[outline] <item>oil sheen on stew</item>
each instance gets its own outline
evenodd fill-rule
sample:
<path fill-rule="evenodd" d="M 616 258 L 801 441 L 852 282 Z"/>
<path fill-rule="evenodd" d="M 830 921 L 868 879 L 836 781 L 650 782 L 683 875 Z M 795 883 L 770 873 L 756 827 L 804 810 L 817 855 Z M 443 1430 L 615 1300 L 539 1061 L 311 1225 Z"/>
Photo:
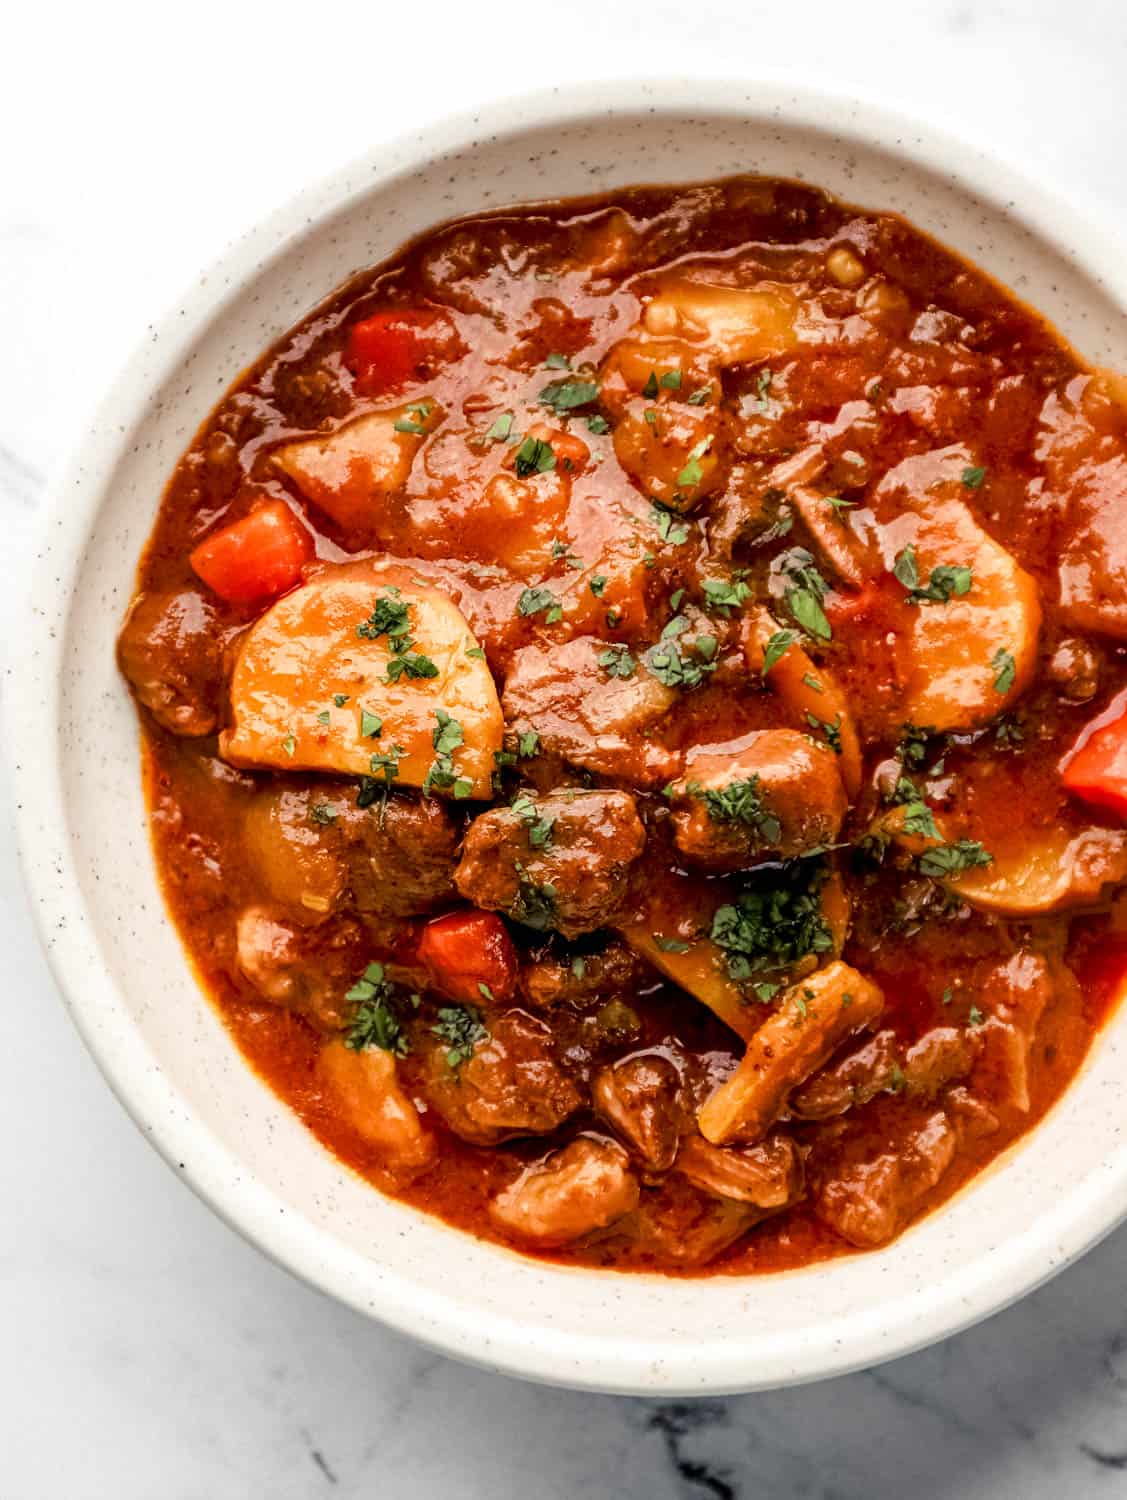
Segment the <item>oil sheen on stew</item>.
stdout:
<path fill-rule="evenodd" d="M 792 181 L 745 178 L 507 210 L 440 226 L 340 289 L 239 378 L 171 475 L 118 647 L 140 708 L 152 832 L 167 901 L 194 962 L 244 1055 L 326 1146 L 383 1192 L 522 1251 L 589 1265 L 690 1274 L 771 1271 L 887 1244 L 1030 1128 L 1070 1082 L 1117 994 L 1127 951 L 1127 660 L 1127 384 L 1084 365 L 1045 322 L 973 267 L 895 216 L 854 208 Z"/>

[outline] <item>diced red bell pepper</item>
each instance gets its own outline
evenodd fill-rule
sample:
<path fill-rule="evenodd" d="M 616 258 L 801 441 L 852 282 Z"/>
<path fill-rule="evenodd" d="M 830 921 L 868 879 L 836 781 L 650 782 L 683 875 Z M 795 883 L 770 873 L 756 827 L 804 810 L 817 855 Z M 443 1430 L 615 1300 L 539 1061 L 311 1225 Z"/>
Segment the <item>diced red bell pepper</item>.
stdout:
<path fill-rule="evenodd" d="M 1083 730 L 1073 749 L 1061 764 L 1062 783 L 1071 793 L 1082 800 L 1127 818 L 1127 704 L 1124 700 L 1127 695 L 1121 694 L 1114 703 Z"/>
<path fill-rule="evenodd" d="M 264 502 L 243 518 L 206 537 L 190 554 L 190 564 L 203 581 L 222 598 L 233 603 L 249 603 L 277 596 L 299 583 L 303 566 L 312 559 L 315 550 L 312 536 L 282 500 Z"/>
<path fill-rule="evenodd" d="M 379 312 L 352 327 L 343 362 L 353 372 L 355 389 L 359 394 L 372 395 L 401 388 L 418 373 L 419 367 L 438 354 L 450 343 L 451 331 L 448 320 L 436 311 L 404 309 Z"/>
<path fill-rule="evenodd" d="M 496 914 L 473 910 L 451 913 L 433 920 L 426 925 L 419 944 L 418 956 L 432 976 L 436 987 L 452 999 L 465 1003 L 480 1004 L 484 1001 L 509 1002 L 515 991 L 518 963 L 515 948 L 504 924 Z"/>

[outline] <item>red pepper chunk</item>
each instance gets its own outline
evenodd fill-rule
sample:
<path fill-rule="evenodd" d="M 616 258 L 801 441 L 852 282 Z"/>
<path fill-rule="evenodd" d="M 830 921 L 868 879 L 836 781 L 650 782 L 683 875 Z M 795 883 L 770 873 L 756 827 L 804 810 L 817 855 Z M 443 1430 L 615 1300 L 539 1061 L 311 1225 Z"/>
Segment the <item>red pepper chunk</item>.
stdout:
<path fill-rule="evenodd" d="M 219 596 L 231 603 L 244 604 L 279 596 L 300 582 L 302 568 L 315 555 L 312 536 L 283 501 L 274 499 L 252 510 L 248 515 L 205 538 L 190 554 L 190 564 L 201 579 Z"/>
<path fill-rule="evenodd" d="M 355 390 L 361 395 L 373 395 L 400 388 L 422 372 L 420 368 L 445 351 L 452 337 L 448 321 L 439 313 L 427 310 L 403 309 L 378 313 L 353 326 L 343 358 L 345 364 L 353 373 Z"/>
<path fill-rule="evenodd" d="M 479 1005 L 483 1000 L 507 1003 L 514 994 L 518 967 L 516 951 L 504 923 L 494 914 L 474 910 L 451 913 L 430 921 L 424 929 L 418 948 L 418 957 L 428 969 L 437 988 L 453 1000 Z"/>
<path fill-rule="evenodd" d="M 1098 719 L 1082 733 L 1076 747 L 1062 764 L 1062 782 L 1069 792 L 1088 803 L 1111 811 L 1127 819 L 1127 706 L 1118 713 L 1102 724 Z"/>

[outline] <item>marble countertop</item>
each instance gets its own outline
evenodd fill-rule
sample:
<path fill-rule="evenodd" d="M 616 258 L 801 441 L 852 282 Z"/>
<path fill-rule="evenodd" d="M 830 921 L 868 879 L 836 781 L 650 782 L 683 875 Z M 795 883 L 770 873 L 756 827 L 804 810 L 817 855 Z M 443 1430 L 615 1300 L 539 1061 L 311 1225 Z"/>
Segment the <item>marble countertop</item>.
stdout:
<path fill-rule="evenodd" d="M 171 1500 L 369 1496 L 710 1497 L 1008 1500 L 1127 1494 L 1127 1227 L 1028 1300 L 948 1343 L 869 1372 L 798 1390 L 716 1401 L 658 1402 L 556 1392 L 469 1370 L 418 1349 L 299 1285 L 236 1237 L 172 1177 L 113 1100 L 66 1020 L 33 937 L 8 832 L 8 787 L 0 784 L 0 940 L 5 957 L 0 1046 L 7 1065 L 0 1095 L 0 1393 L 3 1493 L 10 1500 Z M 1127 17 L 1120 0 L 872 0 L 851 10 L 822 0 L 795 9 L 748 0 L 649 1 L 643 8 L 574 0 L 562 12 L 494 5 L 401 7 L 200 1 L 189 8 L 115 2 L 80 8 L 44 0 L 6 19 L 0 137 L 5 141 L 0 227 L 0 558 L 14 579 L 31 549 L 45 477 L 101 386 L 156 315 L 231 238 L 301 184 L 383 136 L 483 98 L 579 77 L 740 72 L 852 92 L 919 115 L 997 150 L 1113 225 L 1127 220 L 1124 99 Z M 20 650 L 12 601 L 0 595 L 1 649 Z"/>

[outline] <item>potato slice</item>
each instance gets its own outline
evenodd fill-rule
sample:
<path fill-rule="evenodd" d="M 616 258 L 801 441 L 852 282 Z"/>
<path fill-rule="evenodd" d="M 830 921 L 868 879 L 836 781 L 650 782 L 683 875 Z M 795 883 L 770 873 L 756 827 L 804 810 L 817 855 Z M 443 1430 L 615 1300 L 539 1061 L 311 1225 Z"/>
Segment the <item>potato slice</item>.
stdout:
<path fill-rule="evenodd" d="M 883 1011 L 884 997 L 878 986 L 847 964 L 838 960 L 786 989 L 777 1008 L 750 1038 L 745 1056 L 734 1074 L 711 1095 L 699 1112 L 698 1123 L 702 1135 L 715 1145 L 759 1141 L 782 1112 L 791 1091 L 818 1070 L 847 1037 L 870 1026 Z"/>
<path fill-rule="evenodd" d="M 397 783 L 421 787 L 435 761 L 439 709 L 461 726 L 463 740 L 449 754 L 455 777 L 470 782 L 469 796 L 489 799 L 495 752 L 502 748 L 503 721 L 495 684 L 484 658 L 466 654 L 481 649 L 461 613 L 449 599 L 401 567 L 364 562 L 327 566 L 302 587 L 282 598 L 249 629 L 239 649 L 230 681 L 231 726 L 220 735 L 220 754 L 234 765 L 281 770 L 313 770 L 353 775 L 384 774 L 371 758 L 386 755 L 398 762 Z M 433 663 L 436 675 L 387 677 L 397 656 L 386 633 L 373 640 L 359 634 L 382 598 L 406 605 L 411 642 L 408 658 Z M 372 719 L 381 720 L 378 736 Z"/>
<path fill-rule="evenodd" d="M 644 313 L 644 328 L 653 335 L 704 339 L 720 365 L 732 365 L 757 362 L 788 351 L 796 342 L 797 301 L 791 290 L 768 282 L 751 289 L 709 283 L 680 276 L 665 280 Z"/>
<path fill-rule="evenodd" d="M 444 413 L 434 398 L 422 398 L 386 411 L 374 412 L 350 422 L 326 437 L 304 439 L 281 446 L 273 455 L 274 463 L 295 483 L 304 497 L 346 529 L 372 529 L 388 496 L 404 487 L 415 455 L 425 437 L 437 427 Z"/>
<path fill-rule="evenodd" d="M 890 517 L 879 526 L 879 546 L 885 566 L 890 572 L 909 545 L 913 548 L 920 586 L 926 587 L 935 567 L 968 566 L 973 574 L 969 591 L 941 603 L 905 604 L 912 662 L 901 705 L 903 719 L 944 733 L 976 728 L 1006 710 L 1030 683 L 1036 667 L 1041 611 L 1037 585 L 1012 556 L 981 528 L 962 496 L 968 493 L 961 476 L 975 473 L 964 449 L 950 448 L 904 460 L 883 478 L 872 505 L 879 522 L 887 505 Z"/>
<path fill-rule="evenodd" d="M 1057 827 L 1042 830 L 1022 853 L 996 859 L 992 864 L 970 870 L 945 883 L 970 905 L 983 910 L 1021 918 L 1099 902 L 1105 887 L 1127 879 L 1127 831 L 1093 828 L 1079 832 Z"/>

